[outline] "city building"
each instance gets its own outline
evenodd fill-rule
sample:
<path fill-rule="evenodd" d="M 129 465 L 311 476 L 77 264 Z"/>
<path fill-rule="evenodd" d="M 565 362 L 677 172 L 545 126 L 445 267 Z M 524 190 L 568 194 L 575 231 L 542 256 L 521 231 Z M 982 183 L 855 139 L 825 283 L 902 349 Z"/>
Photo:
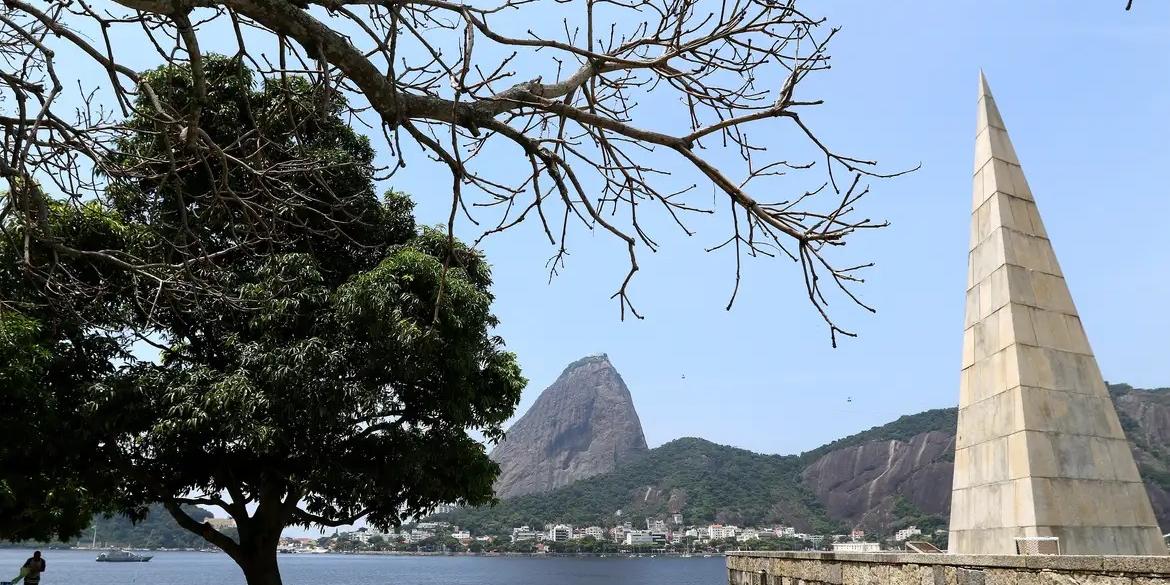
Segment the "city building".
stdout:
<path fill-rule="evenodd" d="M 745 542 L 759 539 L 759 534 L 757 530 L 748 528 L 741 531 L 736 537 L 737 542 Z"/>
<path fill-rule="evenodd" d="M 561 524 L 557 524 L 548 529 L 548 533 L 546 539 L 553 542 L 561 542 L 570 540 L 573 534 L 573 530 L 571 526 Z"/>
<path fill-rule="evenodd" d="M 586 537 L 591 537 L 597 540 L 605 540 L 605 531 L 601 527 L 595 526 L 591 526 L 584 529 L 584 533 Z"/>
<path fill-rule="evenodd" d="M 920 529 L 916 526 L 911 526 L 895 532 L 894 540 L 899 542 L 904 541 L 912 537 L 921 535 L 922 533 Z"/>
<path fill-rule="evenodd" d="M 425 540 L 434 536 L 434 532 L 427 530 L 423 530 L 416 528 L 403 535 L 405 543 L 416 543 Z"/>
<path fill-rule="evenodd" d="M 650 545 L 655 544 L 664 545 L 667 541 L 667 535 L 662 532 L 655 532 L 647 530 L 632 530 L 625 533 L 625 537 L 624 544 L 629 545 Z"/>
<path fill-rule="evenodd" d="M 707 528 L 709 537 L 711 540 L 722 539 L 735 538 L 739 531 L 737 527 L 733 525 L 728 525 L 712 524 Z"/>
<path fill-rule="evenodd" d="M 513 528 L 511 538 L 512 542 L 531 541 L 537 540 L 540 534 L 526 525 L 518 528 Z"/>
<path fill-rule="evenodd" d="M 864 540 L 865 536 L 865 532 L 863 530 L 855 529 L 849 535 L 851 541 L 857 542 Z"/>
<path fill-rule="evenodd" d="M 880 543 L 872 542 L 850 541 L 852 542 L 844 542 L 832 543 L 833 552 L 868 553 L 880 551 Z"/>
<path fill-rule="evenodd" d="M 451 532 L 451 537 L 465 544 L 473 539 L 472 538 L 470 532 L 463 530 Z"/>

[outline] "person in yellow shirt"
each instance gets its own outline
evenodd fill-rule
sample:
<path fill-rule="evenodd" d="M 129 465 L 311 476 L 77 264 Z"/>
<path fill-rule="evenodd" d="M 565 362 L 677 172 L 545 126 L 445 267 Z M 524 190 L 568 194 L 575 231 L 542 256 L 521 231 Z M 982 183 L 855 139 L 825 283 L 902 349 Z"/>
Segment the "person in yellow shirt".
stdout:
<path fill-rule="evenodd" d="M 35 551 L 32 557 L 26 560 L 21 570 L 21 575 L 26 585 L 39 585 L 40 581 L 40 575 L 46 570 L 47 564 L 41 554 L 41 551 Z"/>

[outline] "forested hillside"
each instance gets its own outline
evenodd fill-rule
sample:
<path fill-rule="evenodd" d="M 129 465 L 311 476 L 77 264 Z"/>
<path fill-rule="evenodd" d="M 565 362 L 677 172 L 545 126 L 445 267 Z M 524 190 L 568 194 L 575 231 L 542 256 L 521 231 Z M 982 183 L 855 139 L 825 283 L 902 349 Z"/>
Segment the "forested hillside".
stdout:
<path fill-rule="evenodd" d="M 885 535 L 912 523 L 924 528 L 945 528 L 949 512 L 957 412 L 951 407 L 904 416 L 888 424 L 866 430 L 796 456 L 762 455 L 693 438 L 678 439 L 653 450 L 611 472 L 543 494 L 506 500 L 495 507 L 460 510 L 447 516 L 450 521 L 479 532 L 504 533 L 514 526 L 563 522 L 578 525 L 610 525 L 626 521 L 642 526 L 646 517 L 667 518 L 671 513 L 682 513 L 685 523 L 784 524 L 815 532 L 835 532 L 855 527 Z M 1141 390 L 1119 383 L 1109 387 L 1162 528 L 1170 531 L 1170 389 Z"/>
<path fill-rule="evenodd" d="M 162 507 L 152 506 L 146 518 L 135 525 L 127 518 L 120 516 L 107 518 L 99 516 L 95 518 L 97 546 L 137 548 L 205 548 L 209 546 L 202 538 L 180 527 Z M 187 506 L 186 510 L 191 517 L 200 522 L 212 517 L 211 513 L 201 508 Z M 92 528 L 78 539 L 86 546 L 92 543 L 94 532 Z"/>
<path fill-rule="evenodd" d="M 837 530 L 837 525 L 828 518 L 815 496 L 801 485 L 799 457 L 763 455 L 694 438 L 682 438 L 654 449 L 612 472 L 590 478 L 544 494 L 524 496 L 507 500 L 494 507 L 461 510 L 443 517 L 476 533 L 505 533 L 515 526 L 527 525 L 540 526 L 552 522 L 611 525 L 627 521 L 642 526 L 646 517 L 664 518 L 674 513 L 683 513 L 685 523 L 719 522 L 743 525 L 766 523 L 784 523 L 819 532 Z"/>

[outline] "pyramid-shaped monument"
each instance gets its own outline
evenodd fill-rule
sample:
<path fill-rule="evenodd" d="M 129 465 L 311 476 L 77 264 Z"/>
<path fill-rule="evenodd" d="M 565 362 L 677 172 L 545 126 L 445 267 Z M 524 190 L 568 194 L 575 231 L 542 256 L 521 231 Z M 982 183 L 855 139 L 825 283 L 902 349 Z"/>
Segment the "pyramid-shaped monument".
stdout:
<path fill-rule="evenodd" d="M 1149 500 L 1036 205 L 986 80 L 980 75 L 965 324 L 949 546 L 953 554 L 1016 554 L 1016 537 L 1057 537 L 1062 554 L 1163 555 L 1167 553 Z"/>

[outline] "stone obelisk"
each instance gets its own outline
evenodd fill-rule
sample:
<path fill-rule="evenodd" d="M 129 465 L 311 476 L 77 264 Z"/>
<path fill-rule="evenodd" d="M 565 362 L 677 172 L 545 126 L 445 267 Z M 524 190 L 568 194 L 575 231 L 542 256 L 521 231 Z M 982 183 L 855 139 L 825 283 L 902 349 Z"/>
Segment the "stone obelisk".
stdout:
<path fill-rule="evenodd" d="M 949 543 L 950 552 L 964 554 L 1016 554 L 1015 537 L 1058 537 L 1062 554 L 1167 555 L 1149 500 L 1021 167 L 985 78 L 980 74 L 965 325 Z"/>

